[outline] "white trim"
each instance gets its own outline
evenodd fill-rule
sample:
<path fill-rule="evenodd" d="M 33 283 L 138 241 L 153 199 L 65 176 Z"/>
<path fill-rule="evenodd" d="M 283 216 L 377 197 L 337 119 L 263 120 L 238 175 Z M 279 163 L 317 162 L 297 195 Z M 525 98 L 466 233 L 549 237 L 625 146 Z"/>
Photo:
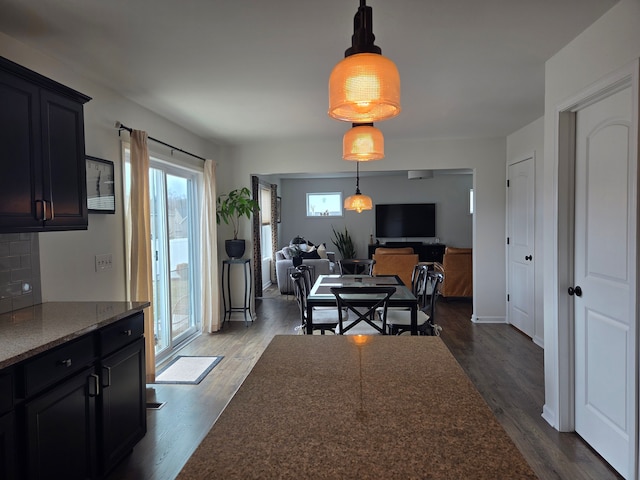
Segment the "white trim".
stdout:
<path fill-rule="evenodd" d="M 572 305 L 564 291 L 572 283 L 573 269 L 573 247 L 574 165 L 575 112 L 627 87 L 632 87 L 633 102 L 632 135 L 631 143 L 634 149 L 631 153 L 633 163 L 637 162 L 638 99 L 639 61 L 635 60 L 628 65 L 601 79 L 579 93 L 556 106 L 553 146 L 553 185 L 554 207 L 553 237 L 555 248 L 546 254 L 553 258 L 553 271 L 546 277 L 552 286 L 550 290 L 554 294 L 544 300 L 552 305 L 552 318 L 545 322 L 545 335 L 545 376 L 554 388 L 555 394 L 546 398 L 542 416 L 551 425 L 559 431 L 573 431 L 575 427 L 574 367 L 574 331 Z M 636 325 L 632 325 L 635 341 L 632 354 L 635 358 L 636 371 L 633 375 L 633 393 L 632 424 L 634 429 L 630 437 L 630 461 L 629 470 L 634 478 L 638 478 L 638 330 L 637 326 L 638 312 L 638 302 L 636 301 Z M 637 257 L 634 261 L 634 269 L 637 265 Z M 637 190 L 633 190 L 638 200 Z"/>
<path fill-rule="evenodd" d="M 534 270 L 533 281 L 533 288 L 531 293 L 533 297 L 531 304 L 532 310 L 530 313 L 534 324 L 534 337 L 536 333 L 536 270 L 537 272 L 536 264 L 539 260 L 536 250 L 536 236 L 535 219 L 537 215 L 536 208 L 536 197 L 537 193 L 536 174 L 536 158 L 535 149 L 529 153 L 518 156 L 511 160 L 507 160 L 507 164 L 505 168 L 505 176 L 509 182 L 509 169 L 512 165 L 532 159 L 533 165 L 534 217 L 534 222 L 532 226 L 533 230 L 534 245 L 533 252 L 534 257 L 533 266 Z M 506 245 L 505 252 L 505 283 L 507 290 L 508 295 L 511 284 L 509 273 L 509 255 L 510 249 Z M 506 234 L 508 235 L 510 230 L 509 217 L 509 187 L 505 186 L 505 216 Z M 507 300 L 505 318 L 505 323 L 511 324 L 509 320 L 509 302 Z M 539 346 L 543 346 L 544 340 L 541 344 L 537 342 Z"/>
<path fill-rule="evenodd" d="M 508 324 L 506 317 L 502 317 L 498 316 L 497 317 L 489 316 L 482 316 L 472 315 L 471 320 L 473 323 L 482 324 Z"/>

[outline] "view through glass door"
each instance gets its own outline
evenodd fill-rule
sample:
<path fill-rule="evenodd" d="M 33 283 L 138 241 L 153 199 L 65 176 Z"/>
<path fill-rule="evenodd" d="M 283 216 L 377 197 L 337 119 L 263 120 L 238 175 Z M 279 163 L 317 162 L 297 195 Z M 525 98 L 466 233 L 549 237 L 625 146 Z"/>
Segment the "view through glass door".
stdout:
<path fill-rule="evenodd" d="M 151 157 L 150 176 L 150 185 L 151 234 L 153 262 L 153 292 L 155 319 L 156 362 L 160 362 L 198 331 L 197 321 L 199 306 L 199 269 L 196 261 L 198 249 L 197 183 L 195 174 L 187 170 L 166 164 Z"/>

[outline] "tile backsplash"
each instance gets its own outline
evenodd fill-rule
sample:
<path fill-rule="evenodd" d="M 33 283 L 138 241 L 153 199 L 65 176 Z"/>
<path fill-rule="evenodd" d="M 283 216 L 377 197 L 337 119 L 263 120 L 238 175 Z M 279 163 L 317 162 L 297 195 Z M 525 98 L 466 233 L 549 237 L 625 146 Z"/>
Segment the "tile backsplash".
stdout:
<path fill-rule="evenodd" d="M 0 234 L 0 314 L 41 303 L 41 286 L 39 252 L 39 238 L 37 233 L 13 233 L 9 234 Z"/>

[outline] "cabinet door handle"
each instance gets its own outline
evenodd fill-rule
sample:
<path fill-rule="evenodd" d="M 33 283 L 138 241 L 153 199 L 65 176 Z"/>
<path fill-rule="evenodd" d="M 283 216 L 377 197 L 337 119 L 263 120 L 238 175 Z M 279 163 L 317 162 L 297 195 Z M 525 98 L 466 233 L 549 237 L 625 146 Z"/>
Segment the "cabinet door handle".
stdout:
<path fill-rule="evenodd" d="M 100 384 L 98 375 L 94 374 L 89 374 L 88 379 L 88 393 L 89 397 L 96 397 L 99 395 L 100 391 Z"/>
<path fill-rule="evenodd" d="M 66 359 L 65 359 L 58 361 L 58 365 L 60 365 L 68 368 L 72 366 L 72 359 L 70 358 Z"/>
<path fill-rule="evenodd" d="M 109 367 L 104 366 L 102 367 L 103 373 L 103 380 L 102 387 L 105 388 L 111 386 L 111 368 Z M 104 382 L 105 377 L 106 378 L 106 382 Z"/>
<path fill-rule="evenodd" d="M 129 336 L 133 335 L 132 334 L 132 330 L 131 329 L 127 329 L 127 330 L 122 331 L 122 335 Z"/>
<path fill-rule="evenodd" d="M 37 216 L 39 215 L 36 215 L 37 220 L 42 221 L 43 221 L 47 220 L 46 203 L 46 201 L 42 200 L 35 200 L 36 205 L 41 204 L 42 204 L 42 216 L 40 217 Z"/>

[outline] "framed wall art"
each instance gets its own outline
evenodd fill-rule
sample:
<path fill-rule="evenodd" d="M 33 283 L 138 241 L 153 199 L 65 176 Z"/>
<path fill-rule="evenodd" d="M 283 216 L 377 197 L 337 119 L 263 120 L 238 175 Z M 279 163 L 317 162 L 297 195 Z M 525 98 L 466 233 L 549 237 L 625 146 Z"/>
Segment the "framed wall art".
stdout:
<path fill-rule="evenodd" d="M 112 161 L 102 159 L 90 156 L 86 156 L 86 169 L 87 205 L 89 213 L 100 213 L 111 214 L 115 213 L 115 187 L 114 164 Z"/>

